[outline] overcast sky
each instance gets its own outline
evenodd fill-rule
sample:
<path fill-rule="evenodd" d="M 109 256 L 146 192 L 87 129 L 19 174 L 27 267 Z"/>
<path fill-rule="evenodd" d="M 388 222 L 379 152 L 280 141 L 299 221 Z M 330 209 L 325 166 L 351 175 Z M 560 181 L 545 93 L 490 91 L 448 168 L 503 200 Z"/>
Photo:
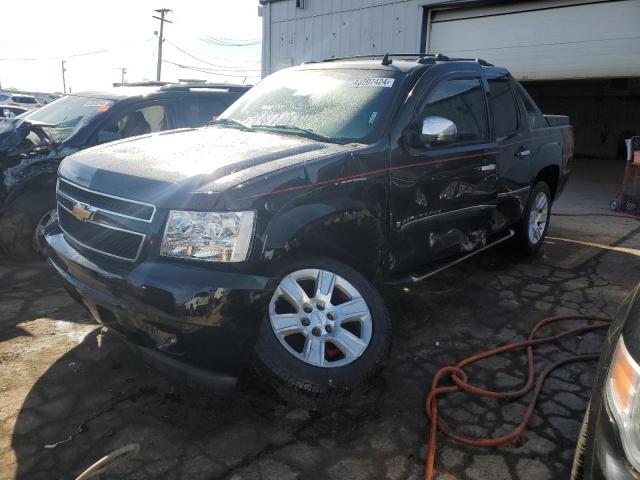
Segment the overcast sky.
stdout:
<path fill-rule="evenodd" d="M 0 10 L 3 21 L 0 30 L 0 82 L 3 88 L 46 91 L 62 91 L 61 57 L 66 60 L 66 85 L 75 93 L 82 90 L 106 88 L 121 78 L 121 67 L 127 68 L 127 81 L 155 80 L 157 59 L 157 38 L 153 33 L 159 29 L 159 21 L 152 18 L 157 8 L 169 8 L 173 10 L 168 16 L 174 23 L 165 25 L 165 38 L 163 59 L 175 63 L 204 70 L 195 71 L 164 63 L 161 80 L 176 80 L 180 78 L 195 78 L 213 81 L 243 82 L 246 74 L 248 83 L 254 83 L 259 79 L 261 45 L 221 46 L 205 41 L 210 37 L 248 41 L 261 39 L 261 20 L 258 16 L 258 0 L 111 0 L 104 2 L 89 0 L 34 0 L 28 1 L 1 1 Z M 76 55 L 105 49 L 109 52 L 80 56 Z"/>

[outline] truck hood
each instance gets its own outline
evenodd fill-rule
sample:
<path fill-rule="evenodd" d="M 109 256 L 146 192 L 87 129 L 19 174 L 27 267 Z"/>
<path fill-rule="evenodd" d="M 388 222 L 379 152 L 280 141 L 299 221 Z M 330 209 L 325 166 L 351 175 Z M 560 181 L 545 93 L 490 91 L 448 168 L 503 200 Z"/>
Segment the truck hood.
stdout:
<path fill-rule="evenodd" d="M 282 168 L 282 160 L 290 157 L 293 164 L 305 159 L 320 157 L 347 148 L 340 145 L 319 142 L 307 138 L 213 126 L 204 128 L 164 132 L 112 143 L 84 150 L 68 157 L 61 164 L 59 172 L 61 176 L 88 188 L 123 196 L 151 200 L 160 190 L 166 195 L 181 190 L 193 191 L 216 180 L 256 166 L 273 162 L 274 168 Z"/>

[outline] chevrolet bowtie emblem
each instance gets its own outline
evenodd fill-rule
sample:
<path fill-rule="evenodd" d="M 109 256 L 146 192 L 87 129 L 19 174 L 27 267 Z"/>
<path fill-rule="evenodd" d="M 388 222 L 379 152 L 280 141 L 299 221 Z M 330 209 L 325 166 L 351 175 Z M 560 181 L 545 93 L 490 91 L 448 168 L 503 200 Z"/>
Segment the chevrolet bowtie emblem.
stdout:
<path fill-rule="evenodd" d="M 85 222 L 91 220 L 95 212 L 90 206 L 82 203 L 76 203 L 72 209 L 72 213 L 76 219 L 81 220 L 79 221 Z"/>

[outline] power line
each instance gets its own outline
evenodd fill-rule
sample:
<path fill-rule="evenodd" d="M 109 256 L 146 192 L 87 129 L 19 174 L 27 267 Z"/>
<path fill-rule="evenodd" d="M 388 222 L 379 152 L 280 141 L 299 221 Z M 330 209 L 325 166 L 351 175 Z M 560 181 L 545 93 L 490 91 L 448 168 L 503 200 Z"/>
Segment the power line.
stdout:
<path fill-rule="evenodd" d="M 123 45 L 117 47 L 97 50 L 67 55 L 44 57 L 12 58 L 0 58 L 0 61 L 35 61 L 58 60 L 100 54 L 123 49 L 139 43 L 146 43 L 155 39 L 153 37 L 140 42 L 136 42 Z"/>
<path fill-rule="evenodd" d="M 173 65 L 183 69 L 191 70 L 212 75 L 222 76 L 234 78 L 259 77 L 259 74 L 254 74 L 238 75 L 222 72 L 216 71 L 212 69 L 197 67 L 178 63 L 166 60 L 163 60 L 163 63 L 165 63 Z"/>
<path fill-rule="evenodd" d="M 245 68 L 237 66 L 215 64 L 202 59 L 203 58 L 198 57 L 183 49 L 169 40 L 167 38 L 166 42 L 168 43 L 179 51 L 193 59 L 194 59 L 207 65 L 215 67 L 226 71 L 235 72 L 256 71 L 254 72 L 262 71 L 256 68 L 250 69 Z"/>
<path fill-rule="evenodd" d="M 232 39 L 216 37 L 207 37 L 199 39 L 204 42 L 219 46 L 228 47 L 244 47 L 258 45 L 262 43 L 261 40 L 246 40 Z"/>
<path fill-rule="evenodd" d="M 245 74 L 247 75 L 229 73 L 225 72 L 221 72 L 211 69 L 204 68 L 192 66 L 166 60 L 163 60 L 163 63 L 165 63 L 173 65 L 183 69 L 191 70 L 212 75 L 224 76 L 234 78 L 259 77 L 259 74 Z"/>

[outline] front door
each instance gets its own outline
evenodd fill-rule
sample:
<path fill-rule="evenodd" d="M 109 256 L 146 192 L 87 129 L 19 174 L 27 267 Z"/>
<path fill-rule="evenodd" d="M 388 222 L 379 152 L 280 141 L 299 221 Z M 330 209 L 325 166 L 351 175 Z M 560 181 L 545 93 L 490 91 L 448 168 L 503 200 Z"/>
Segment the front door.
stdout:
<path fill-rule="evenodd" d="M 391 192 L 390 269 L 397 272 L 420 268 L 424 264 L 443 258 L 457 256 L 483 245 L 492 229 L 497 197 L 496 154 L 495 143 L 491 142 L 486 99 L 479 66 L 470 66 L 468 72 L 458 70 L 429 83 L 422 92 L 423 98 L 417 100 L 416 115 L 402 141 L 404 148 L 399 148 L 392 153 L 390 178 Z M 438 117 L 454 123 L 457 133 L 442 141 L 436 140 L 426 145 L 425 137 L 420 135 L 423 120 L 430 117 Z"/>

